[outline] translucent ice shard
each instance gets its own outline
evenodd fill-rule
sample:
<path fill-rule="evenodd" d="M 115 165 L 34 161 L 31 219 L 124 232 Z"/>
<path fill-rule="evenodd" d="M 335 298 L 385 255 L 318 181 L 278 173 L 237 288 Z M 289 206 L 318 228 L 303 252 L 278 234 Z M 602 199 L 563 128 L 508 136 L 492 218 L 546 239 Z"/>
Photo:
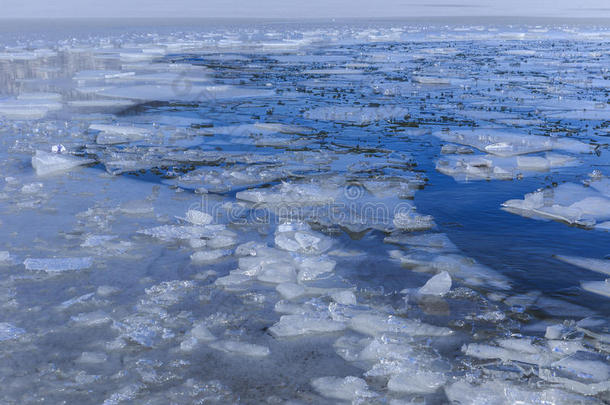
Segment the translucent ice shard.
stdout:
<path fill-rule="evenodd" d="M 325 317 L 306 315 L 284 315 L 279 319 L 281 320 L 268 329 L 274 337 L 288 337 L 311 334 L 330 333 L 340 331 L 345 329 L 345 324 Z"/>
<path fill-rule="evenodd" d="M 310 254 L 319 254 L 325 252 L 330 248 L 332 243 L 330 239 L 324 235 L 307 229 L 295 230 L 281 226 L 275 236 L 275 244 L 280 248 L 289 251 Z"/>
<path fill-rule="evenodd" d="M 413 372 L 406 372 L 398 374 L 392 376 L 388 382 L 388 390 L 393 391 L 407 393 L 411 393 L 426 394 L 434 392 L 444 385 L 446 378 L 442 373 L 427 371 L 415 371 Z"/>
<path fill-rule="evenodd" d="M 89 129 L 95 131 L 100 131 L 96 138 L 96 143 L 104 145 L 110 145 L 138 141 L 144 139 L 149 132 L 149 131 L 143 128 L 124 126 L 100 124 L 90 125 Z"/>
<path fill-rule="evenodd" d="M 277 285 L 276 289 L 282 296 L 284 298 L 289 300 L 297 298 L 303 295 L 306 291 L 304 287 L 300 285 L 293 283 L 284 283 Z"/>
<path fill-rule="evenodd" d="M 430 278 L 424 286 L 419 289 L 417 293 L 424 295 L 439 295 L 441 296 L 446 294 L 450 291 L 452 283 L 451 277 L 448 272 L 444 271 Z"/>
<path fill-rule="evenodd" d="M 207 213 L 197 210 L 188 210 L 186 213 L 186 220 L 194 225 L 207 225 L 211 223 L 213 219 L 211 215 Z"/>
<path fill-rule="evenodd" d="M 368 388 L 368 386 L 364 380 L 360 378 L 352 376 L 349 376 L 344 378 L 336 377 L 322 377 L 314 379 L 311 383 L 315 390 L 324 396 L 329 398 L 348 401 L 352 401 L 361 398 L 369 398 L 375 396 Z"/>
<path fill-rule="evenodd" d="M 217 249 L 213 250 L 208 250 L 200 251 L 196 252 L 191 255 L 191 260 L 195 263 L 206 263 L 215 261 L 231 253 L 227 251 L 222 249 Z"/>
<path fill-rule="evenodd" d="M 368 314 L 361 314 L 351 318 L 350 327 L 354 330 L 366 334 L 374 336 L 382 334 L 387 332 L 398 333 L 415 336 L 446 336 L 454 333 L 448 328 L 435 326 L 423 323 L 420 320 L 406 319 L 390 315 Z"/>
<path fill-rule="evenodd" d="M 90 164 L 94 162 L 93 160 L 74 156 L 66 154 L 51 153 L 37 150 L 32 158 L 32 167 L 36 170 L 37 175 L 41 176 L 65 172 L 77 167 Z"/>

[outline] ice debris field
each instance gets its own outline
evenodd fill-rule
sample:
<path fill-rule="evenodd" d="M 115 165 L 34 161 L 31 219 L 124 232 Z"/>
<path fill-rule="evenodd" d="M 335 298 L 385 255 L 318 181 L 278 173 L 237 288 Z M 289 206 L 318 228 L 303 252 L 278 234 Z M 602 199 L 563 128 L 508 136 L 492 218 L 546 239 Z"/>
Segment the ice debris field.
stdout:
<path fill-rule="evenodd" d="M 55 37 L 5 29 L 0 35 L 0 399 L 3 404 L 57 403 L 86 404 L 335 404 L 597 404 L 610 402 L 610 159 L 610 28 L 602 26 L 416 24 L 417 23 L 233 24 L 165 29 L 120 27 L 89 34 L 87 26 Z"/>

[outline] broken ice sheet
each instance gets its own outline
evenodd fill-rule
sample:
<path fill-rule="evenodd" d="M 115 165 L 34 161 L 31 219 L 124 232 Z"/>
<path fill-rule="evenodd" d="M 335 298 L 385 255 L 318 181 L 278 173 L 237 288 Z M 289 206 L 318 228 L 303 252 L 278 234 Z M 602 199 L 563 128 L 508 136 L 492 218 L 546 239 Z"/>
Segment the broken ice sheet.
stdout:
<path fill-rule="evenodd" d="M 305 118 L 313 120 L 333 121 L 350 123 L 360 125 L 367 125 L 373 122 L 382 120 L 393 121 L 399 121 L 404 120 L 405 116 L 410 112 L 405 108 L 385 106 L 386 107 L 340 107 L 334 106 L 332 107 L 321 107 L 308 111 L 304 114 Z"/>
<path fill-rule="evenodd" d="M 96 143 L 103 145 L 110 145 L 138 141 L 144 139 L 149 132 L 148 129 L 128 126 L 124 126 L 101 124 L 94 124 L 89 127 L 90 130 L 99 132 L 96 138 Z"/>
<path fill-rule="evenodd" d="M 326 333 L 332 333 L 344 330 L 346 327 L 345 323 L 335 321 L 329 318 L 322 316 L 300 315 L 283 315 L 278 322 L 268 329 L 273 336 L 280 338 L 283 337 L 290 337 L 304 335 Z"/>
<path fill-rule="evenodd" d="M 507 201 L 502 204 L 503 209 L 512 213 L 530 217 L 547 218 L 571 224 L 598 229 L 605 230 L 610 222 L 610 180 L 604 177 L 599 179 L 593 179 L 588 183 L 588 187 L 572 183 L 565 183 L 553 188 L 549 188 L 526 194 L 523 200 L 516 199 Z"/>
<path fill-rule="evenodd" d="M 68 171 L 79 166 L 87 165 L 93 163 L 94 160 L 79 157 L 67 154 L 50 153 L 39 150 L 37 150 L 31 160 L 32 166 L 35 170 L 37 175 L 42 176 L 64 172 Z"/>
<path fill-rule="evenodd" d="M 571 156 L 547 153 L 545 156 L 531 156 L 499 157 L 491 155 L 474 155 L 466 157 L 457 157 L 453 156 L 440 158 L 437 163 L 436 168 L 441 173 L 452 176 L 457 180 L 489 180 L 493 179 L 508 180 L 516 178 L 520 176 L 531 175 L 541 172 L 546 172 L 553 169 L 572 166 L 577 164 L 577 160 Z"/>
<path fill-rule="evenodd" d="M 445 271 L 437 274 L 428 280 L 425 285 L 421 287 L 418 291 L 419 294 L 424 295 L 439 295 L 441 296 L 447 294 L 451 288 L 452 283 L 451 276 Z"/>
<path fill-rule="evenodd" d="M 368 386 L 364 380 L 360 378 L 352 376 L 349 376 L 344 378 L 336 377 L 322 377 L 312 380 L 311 385 L 322 395 L 329 398 L 352 401 L 359 399 L 371 398 L 375 396 L 374 392 L 369 391 Z"/>
<path fill-rule="evenodd" d="M 491 129 L 482 129 L 464 130 L 458 130 L 446 132 L 434 132 L 433 135 L 445 141 L 474 147 L 484 152 L 494 155 L 504 157 L 513 156 L 537 152 L 556 150 L 560 150 L 575 153 L 585 153 L 594 151 L 595 147 L 579 140 L 567 138 L 556 138 L 523 133 L 502 131 Z"/>

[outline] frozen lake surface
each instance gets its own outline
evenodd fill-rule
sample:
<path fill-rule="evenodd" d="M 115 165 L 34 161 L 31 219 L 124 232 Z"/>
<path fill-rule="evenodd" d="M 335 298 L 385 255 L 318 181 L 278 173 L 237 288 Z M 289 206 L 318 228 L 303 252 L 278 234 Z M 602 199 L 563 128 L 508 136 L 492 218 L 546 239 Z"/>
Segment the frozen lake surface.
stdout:
<path fill-rule="evenodd" d="M 157 404 L 327 404 L 416 404 L 610 403 L 610 181 L 608 141 L 610 137 L 610 26 L 602 24 L 438 22 L 323 23 L 231 22 L 146 24 L 70 22 L 58 29 L 50 23 L 6 23 L 0 31 L 0 376 L 2 403 Z"/>

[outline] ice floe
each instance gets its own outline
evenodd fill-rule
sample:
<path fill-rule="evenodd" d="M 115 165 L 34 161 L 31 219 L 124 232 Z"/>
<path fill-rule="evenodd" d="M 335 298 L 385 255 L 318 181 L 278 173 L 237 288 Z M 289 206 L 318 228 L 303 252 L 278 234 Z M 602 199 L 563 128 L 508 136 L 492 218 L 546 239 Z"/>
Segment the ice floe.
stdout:
<path fill-rule="evenodd" d="M 599 179 L 593 179 L 585 185 L 580 185 L 572 183 L 565 183 L 558 186 L 533 192 L 525 195 L 524 199 L 508 200 L 501 205 L 506 210 L 520 215 L 551 219 L 576 225 L 604 230 L 610 227 L 610 181 L 606 177 Z"/>
<path fill-rule="evenodd" d="M 94 162 L 94 160 L 88 159 L 66 154 L 51 153 L 37 150 L 31 161 L 32 166 L 35 170 L 37 175 L 42 176 L 65 172 L 80 166 L 88 165 Z"/>
<path fill-rule="evenodd" d="M 596 147 L 576 139 L 542 136 L 525 134 L 517 132 L 510 132 L 491 129 L 474 129 L 472 130 L 458 130 L 446 132 L 434 132 L 433 135 L 445 141 L 474 147 L 483 152 L 502 157 L 506 157 L 553 150 L 560 150 L 575 153 L 583 153 L 592 152 Z"/>

